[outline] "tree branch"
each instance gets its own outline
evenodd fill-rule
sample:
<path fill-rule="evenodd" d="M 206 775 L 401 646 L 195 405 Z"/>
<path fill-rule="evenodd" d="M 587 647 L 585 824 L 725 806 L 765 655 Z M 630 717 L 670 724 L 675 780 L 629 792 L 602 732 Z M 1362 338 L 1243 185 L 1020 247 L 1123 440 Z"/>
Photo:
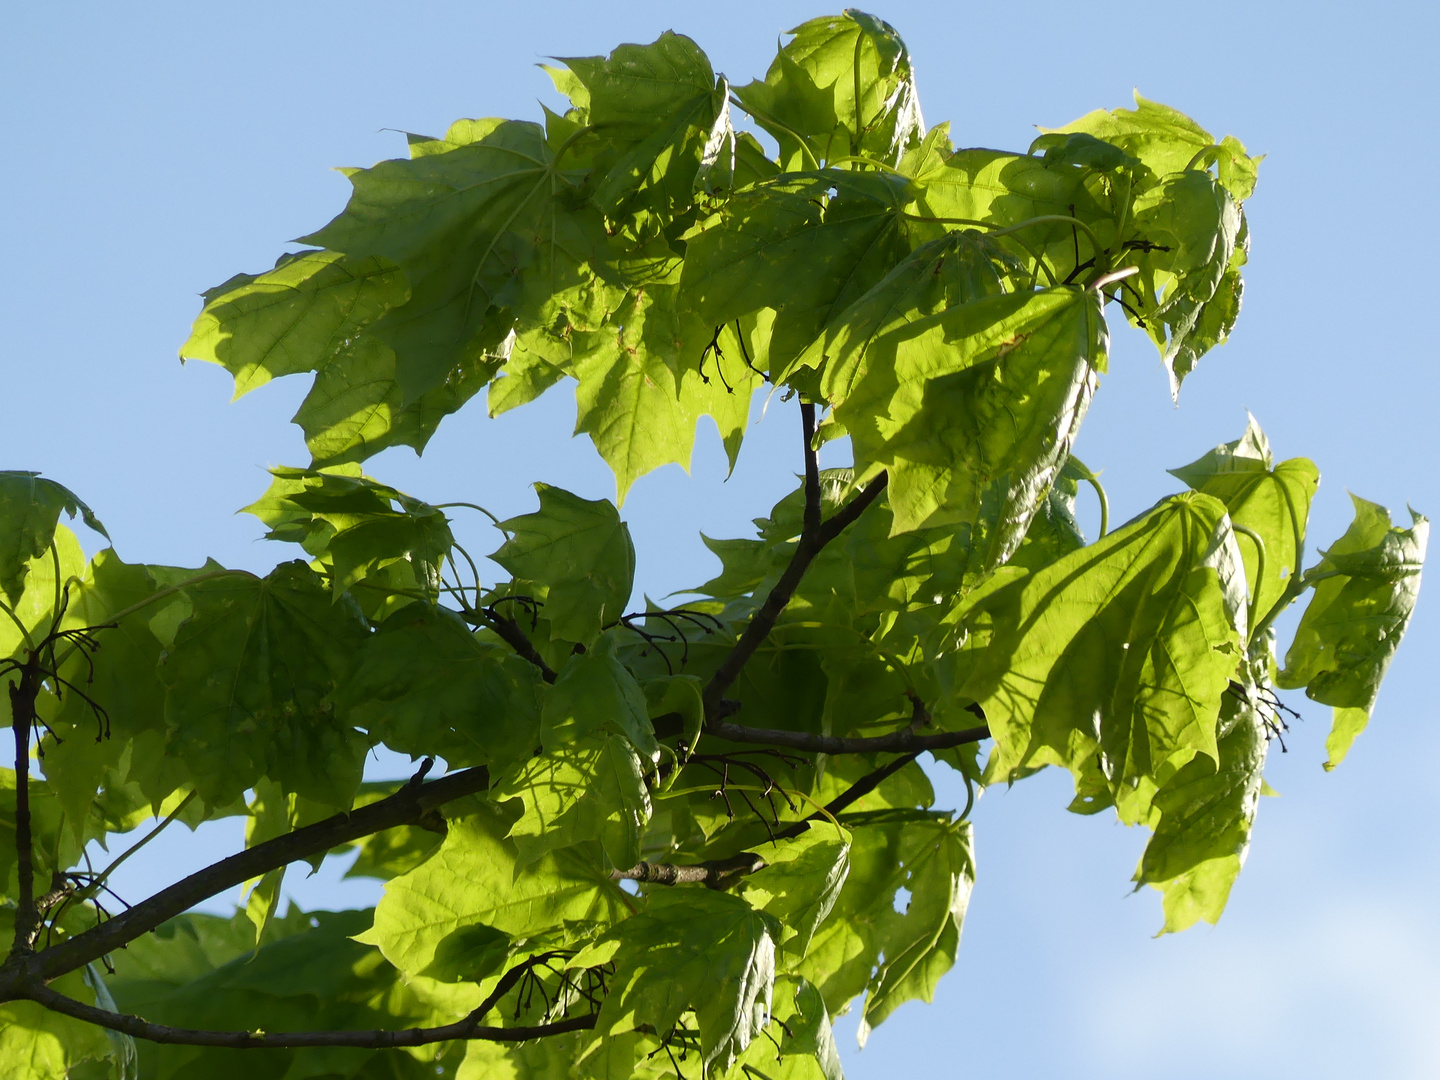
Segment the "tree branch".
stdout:
<path fill-rule="evenodd" d="M 911 753 L 951 748 L 985 739 L 991 735 L 988 726 L 982 725 L 960 731 L 923 735 L 917 734 L 908 728 L 886 735 L 870 737 L 838 737 L 791 730 L 758 728 L 721 721 L 707 726 L 707 732 L 717 737 L 736 742 L 767 745 L 811 753 L 852 754 L 884 752 Z"/>
<path fill-rule="evenodd" d="M 704 884 L 714 888 L 727 888 L 732 879 L 757 872 L 767 865 L 762 855 L 747 851 L 728 858 L 687 865 L 641 862 L 628 870 L 611 872 L 611 880 L 633 880 L 638 882 L 663 885 Z M 811 822 L 828 819 L 840 813 L 880 785 L 884 780 L 917 759 L 920 750 L 899 757 L 857 781 L 819 811 L 774 832 L 771 842 L 796 837 L 804 833 Z"/>
<path fill-rule="evenodd" d="M 818 454 L 813 446 L 815 430 L 815 408 L 812 403 L 802 402 L 801 407 L 803 438 L 804 480 L 804 502 L 802 536 L 817 536 L 821 525 L 822 503 L 819 476 Z"/>
<path fill-rule="evenodd" d="M 743 852 L 733 857 L 690 865 L 640 862 L 630 869 L 611 873 L 611 880 L 631 880 L 643 883 L 670 885 L 689 884 L 703 884 L 722 887 L 732 878 L 756 872 L 766 865 L 762 856 L 749 852 Z"/>
<path fill-rule="evenodd" d="M 438 1027 L 389 1030 L 323 1031 L 283 1033 L 189 1029 L 151 1023 L 133 1015 L 117 1013 L 76 1001 L 41 984 L 27 987 L 23 996 L 56 1012 L 118 1032 L 157 1043 L 249 1049 L 317 1047 L 351 1047 L 373 1049 L 418 1046 L 453 1040 L 476 1040 L 516 1042 L 595 1027 L 596 1015 L 571 1018 L 541 1025 L 503 1028 L 481 1026 L 479 1022 L 541 957 L 532 957 L 508 972 L 480 1006 L 460 1021 Z"/>
<path fill-rule="evenodd" d="M 341 813 L 223 859 L 187 877 L 94 928 L 37 953 L 11 957 L 0 971 L 0 1001 L 31 995 L 25 985 L 50 980 L 102 957 L 208 898 L 276 868 L 393 827 L 414 822 L 440 805 L 489 788 L 489 771 L 483 766 L 457 772 L 427 783 L 412 781 L 387 798 L 349 813 Z"/>
<path fill-rule="evenodd" d="M 30 732 L 36 715 L 35 707 L 40 687 L 38 652 L 32 651 L 19 670 L 20 680 L 7 688 L 10 696 L 15 752 L 16 799 L 16 853 L 18 894 L 14 925 L 13 953 L 25 954 L 31 952 L 39 920 L 34 894 L 33 842 L 28 777 Z"/>
<path fill-rule="evenodd" d="M 496 633 L 521 657 L 536 666 L 545 682 L 554 684 L 558 675 L 544 660 L 515 620 L 492 610 L 487 618 L 485 614 L 477 613 L 482 623 Z"/>
<path fill-rule="evenodd" d="M 713 726 L 725 692 L 738 676 L 744 665 L 768 636 L 799 584 L 812 561 L 826 545 L 857 519 L 879 496 L 887 484 L 887 474 L 881 474 L 839 511 L 812 532 L 803 531 L 793 556 L 779 579 L 737 641 L 706 685 L 703 696 L 708 729 Z M 807 470 L 809 464 L 807 439 Z"/>

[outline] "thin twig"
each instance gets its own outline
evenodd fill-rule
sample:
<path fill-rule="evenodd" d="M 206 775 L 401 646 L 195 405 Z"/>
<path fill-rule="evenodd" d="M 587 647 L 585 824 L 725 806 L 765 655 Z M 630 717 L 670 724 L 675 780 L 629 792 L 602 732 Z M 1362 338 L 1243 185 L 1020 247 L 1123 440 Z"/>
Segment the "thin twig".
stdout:
<path fill-rule="evenodd" d="M 950 748 L 983 740 L 991 735 L 988 726 L 982 725 L 959 731 L 920 735 L 908 728 L 886 735 L 867 737 L 838 737 L 793 730 L 758 728 L 723 721 L 708 725 L 708 734 L 731 741 L 780 747 L 810 753 L 843 754 L 860 754 L 882 752 L 919 752 Z"/>
<path fill-rule="evenodd" d="M 723 694 L 738 676 L 746 663 L 771 632 L 813 560 L 826 545 L 857 519 L 879 496 L 886 486 L 888 476 L 883 473 L 831 518 L 802 533 L 790 562 L 735 644 L 707 683 L 703 695 L 707 724 L 719 723 Z M 805 446 L 807 473 L 807 496 L 812 494 L 808 476 L 813 452 L 810 448 L 813 414 L 805 426 Z M 811 501 L 807 498 L 806 521 L 812 520 Z M 818 516 L 818 477 L 814 492 Z"/>

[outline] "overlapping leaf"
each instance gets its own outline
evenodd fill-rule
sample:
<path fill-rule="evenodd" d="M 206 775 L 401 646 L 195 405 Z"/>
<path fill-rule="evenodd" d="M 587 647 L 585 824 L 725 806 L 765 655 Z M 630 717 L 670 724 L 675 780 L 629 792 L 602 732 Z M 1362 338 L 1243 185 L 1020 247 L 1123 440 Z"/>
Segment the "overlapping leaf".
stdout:
<path fill-rule="evenodd" d="M 260 949 L 236 921 L 201 915 L 187 915 L 138 941 L 118 959 L 113 989 L 120 1008 L 178 1026 L 225 1029 L 239 1024 L 270 1031 L 419 1026 L 431 1021 L 434 1011 L 399 981 L 398 973 L 373 950 L 350 940 L 369 923 L 369 911 L 316 912 L 274 922 Z M 142 1075 L 164 1080 L 201 1074 L 221 1080 L 241 1080 L 261 1068 L 265 1075 L 283 1075 L 302 1080 L 340 1075 L 363 1077 L 374 1075 L 369 1065 L 383 1065 L 383 1075 L 410 1080 L 434 1074 L 434 1067 L 402 1052 L 339 1048 L 249 1051 L 243 1055 L 221 1048 L 146 1044 L 141 1049 Z"/>
<path fill-rule="evenodd" d="M 275 479 L 261 499 L 245 508 L 270 527 L 266 539 L 296 542 L 328 567 L 333 591 L 337 596 L 394 563 L 407 563 L 418 586 L 431 591 L 436 588 L 443 562 L 455 542 L 445 515 L 436 508 L 363 475 L 358 465 L 309 470 L 280 467 L 270 470 Z"/>
<path fill-rule="evenodd" d="M 405 394 L 400 377 L 403 367 L 394 348 L 376 335 L 363 336 L 349 345 L 319 372 L 312 387 L 292 419 L 302 430 L 316 466 L 363 460 L 389 447 L 404 445 L 422 452 L 443 418 L 455 412 L 487 385 L 508 355 L 508 338 L 489 349 L 465 355 L 448 368 L 435 386 L 412 398 Z"/>
<path fill-rule="evenodd" d="M 1295 458 L 1275 466 L 1267 438 L 1252 416 L 1242 438 L 1217 447 L 1191 464 L 1170 471 L 1194 490 L 1217 497 L 1225 503 L 1232 521 L 1258 534 L 1264 546 L 1264 578 L 1259 580 L 1259 552 L 1251 537 L 1240 540 L 1248 580 L 1256 583 L 1251 589 L 1252 605 L 1260 617 L 1270 610 L 1298 572 L 1310 505 L 1319 483 L 1319 471 L 1309 459 Z"/>
<path fill-rule="evenodd" d="M 768 346 L 770 367 L 776 371 L 805 348 L 833 316 L 883 278 L 909 250 L 902 210 L 909 184 L 889 174 L 864 174 L 833 169 L 813 173 L 785 174 L 735 193 L 720 213 L 700 225 L 688 240 L 681 282 L 682 300 L 715 327 L 767 308 L 776 312 Z"/>
<path fill-rule="evenodd" d="M 518 851 L 518 866 L 526 866 L 550 851 L 598 839 L 612 866 L 626 870 L 640 861 L 640 839 L 651 813 L 651 800 L 643 777 L 644 764 L 629 741 L 618 735 L 588 735 L 557 750 L 521 762 L 500 778 L 491 792 L 496 799 L 518 798 L 524 809 L 507 834 Z"/>
<path fill-rule="evenodd" d="M 1164 893 L 1165 931 L 1178 933 L 1202 919 L 1215 924 L 1224 909 L 1230 888 L 1245 860 L 1263 782 L 1262 775 L 1267 749 L 1267 734 L 1257 706 L 1238 691 L 1227 695 L 1220 723 L 1225 730 L 1218 742 L 1218 761 L 1199 755 L 1179 770 L 1154 796 L 1153 804 L 1159 818 L 1136 875 L 1137 882 L 1155 884 Z"/>
<path fill-rule="evenodd" d="M 970 827 L 941 814 L 880 814 L 853 820 L 850 873 L 830 916 L 819 928 L 798 971 L 820 990 L 830 1011 L 841 1011 L 856 994 L 867 992 L 860 1030 L 862 1046 L 870 1029 L 908 999 L 930 1000 L 939 977 L 953 965 L 974 875 Z"/>
<path fill-rule="evenodd" d="M 562 58 L 572 76 L 559 81 L 561 90 L 568 92 L 586 129 L 578 137 L 577 152 L 593 159 L 588 181 L 593 202 L 611 219 L 633 218 L 637 212 L 652 220 L 637 222 L 643 232 L 656 232 L 690 205 L 700 168 L 733 175 L 734 133 L 730 130 L 726 83 L 718 81 L 703 51 L 690 38 L 668 31 L 650 45 L 621 45 L 607 57 Z"/>
<path fill-rule="evenodd" d="M 605 312 L 604 289 L 597 291 L 593 268 L 603 262 L 606 242 L 601 215 L 580 205 L 573 179 L 537 124 L 506 120 L 494 125 L 471 125 L 448 133 L 449 150 L 404 160 L 392 160 L 349 174 L 354 190 L 346 211 L 306 240 L 350 256 L 385 258 L 401 267 L 410 286 L 410 299 L 384 316 L 374 330 L 396 353 L 395 379 L 405 406 L 439 387 L 467 357 L 497 348 L 517 318 L 527 325 L 568 325 L 586 328 Z"/>
<path fill-rule="evenodd" d="M 596 1033 L 613 1036 L 646 1025 L 653 1031 L 669 1031 L 687 1011 L 695 1013 L 703 1068 L 727 1068 L 768 1022 L 774 977 L 776 923 L 740 898 L 720 891 L 678 889 L 649 896 L 644 910 L 619 924 L 610 934 L 573 962 L 582 965 L 590 955 L 612 958 L 616 968 L 596 1025 Z"/>
<path fill-rule="evenodd" d="M 964 692 L 982 705 L 996 743 L 988 774 L 998 779 L 1050 762 L 1070 768 L 1081 785 L 1097 767 L 1128 821 L 1144 820 L 1148 795 L 1197 754 L 1218 761 L 1217 728 L 1223 692 L 1238 670 L 1245 617 L 1239 554 L 1222 503 L 1208 496 L 1189 493 L 1166 500 L 1145 516 L 995 594 L 986 604 L 994 617 L 995 635 L 979 655 Z"/>
<path fill-rule="evenodd" d="M 616 476 L 618 501 L 622 502 L 635 479 L 665 464 L 676 463 L 689 471 L 697 421 L 708 413 L 714 420 L 733 466 L 749 417 L 750 398 L 761 376 L 742 360 L 744 347 L 730 326 L 719 332 L 678 307 L 674 286 L 659 285 L 637 291 L 618 309 L 614 324 L 588 335 L 572 335 L 573 351 L 563 370 L 577 378 L 577 433 L 587 433 Z"/>
<path fill-rule="evenodd" d="M 878 334 L 855 351 L 854 378 L 847 385 L 844 361 L 831 360 L 824 384 L 838 418 L 851 433 L 859 472 L 886 467 L 890 476 L 890 499 L 896 533 L 924 525 L 978 525 L 986 536 L 986 566 L 1003 562 L 1019 543 L 1030 520 L 1065 460 L 1104 365 L 1108 341 L 1098 303 L 1089 291 L 1059 288 L 1028 294 L 1005 294 L 974 300 Z"/>
<path fill-rule="evenodd" d="M 539 677 L 534 667 L 503 647 L 483 644 L 453 612 L 428 605 L 412 604 L 392 614 L 364 643 L 352 672 L 336 695 L 336 705 L 349 722 L 367 731 L 371 738 L 415 758 L 433 755 L 444 758 L 453 768 L 484 764 L 499 769 L 531 755 L 539 742 Z"/>
<path fill-rule="evenodd" d="M 610 926 L 627 913 L 626 900 L 604 865 L 597 845 L 583 845 L 551 853 L 518 870 L 515 846 L 505 838 L 513 820 L 481 805 L 452 806 L 447 835 L 438 852 L 414 870 L 390 881 L 375 913 L 374 926 L 357 939 L 378 946 L 387 959 L 402 971 L 450 980 L 475 980 L 490 973 L 505 957 L 505 941 L 550 935 L 563 941 Z"/>

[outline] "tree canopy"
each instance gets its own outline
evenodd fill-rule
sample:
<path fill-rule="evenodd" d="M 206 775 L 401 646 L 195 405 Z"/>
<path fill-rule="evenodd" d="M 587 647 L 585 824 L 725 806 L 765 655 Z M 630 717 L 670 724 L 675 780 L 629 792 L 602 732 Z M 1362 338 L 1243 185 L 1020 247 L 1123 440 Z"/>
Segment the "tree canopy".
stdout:
<path fill-rule="evenodd" d="M 1070 452 L 1107 363 L 1111 314 L 1153 339 L 1177 395 L 1206 352 L 1227 339 L 1239 314 L 1258 158 L 1158 102 L 1093 112 L 1015 152 L 953 147 L 947 125 L 925 126 L 907 46 L 885 22 L 853 9 L 791 30 L 764 78 L 733 88 L 691 39 L 676 34 L 546 68 L 571 107 L 538 120 L 460 119 L 441 137 L 408 135 L 409 156 L 350 171 L 349 205 L 270 268 L 211 288 L 181 356 L 223 365 L 241 395 L 285 375 L 313 377 L 297 416 L 312 460 L 281 469 L 247 511 L 302 554 L 266 573 L 130 563 L 108 547 L 88 559 L 62 515 L 105 531 L 76 493 L 31 471 L 0 472 L 0 708 L 14 736 L 13 768 L 0 769 L 0 1066 L 33 1078 L 252 1076 L 307 1078 L 728 1076 L 753 1080 L 840 1080 L 831 1017 L 858 1008 L 861 1040 L 907 1000 L 927 1000 L 955 960 L 975 872 L 969 811 L 981 790 L 1057 765 L 1073 776 L 1075 813 L 1108 814 L 1151 833 L 1133 881 L 1159 891 L 1165 932 L 1218 920 L 1250 846 L 1269 745 L 1286 730 L 1283 688 L 1334 708 L 1327 768 L 1340 764 L 1365 725 L 1415 604 L 1429 526 L 1356 497 L 1354 524 L 1306 565 L 1307 522 L 1320 471 L 1304 457 L 1277 462 L 1259 425 L 1172 472 L 1181 490 L 1112 529 L 1100 478 Z M 489 580 L 452 532 L 451 514 L 484 512 L 482 489 L 434 506 L 365 474 L 365 460 L 393 445 L 421 451 L 442 420 L 481 394 L 494 416 L 570 382 L 583 432 L 616 475 L 614 503 L 537 482 L 534 512 L 494 523 L 504 580 Z M 743 538 L 704 540 L 722 570 L 680 598 L 635 603 L 636 552 L 619 509 L 634 482 L 664 464 L 689 464 L 698 422 L 710 416 L 734 465 L 757 392 L 796 416 L 795 487 Z M 245 848 L 120 911 L 105 886 L 116 865 L 168 826 L 244 816 Z M 286 868 L 333 858 L 386 885 L 373 911 L 280 911 Z M 960 810 L 938 808 L 920 756 L 962 776 L 971 797 Z M 418 762 L 408 782 L 365 781 L 365 756 L 380 745 Z M 193 913 L 194 905 L 241 886 L 245 904 L 232 918 Z M 1084 537 L 1075 512 L 1083 488 L 1101 500 L 1099 536 Z M 848 439 L 851 467 L 820 469 L 820 446 Z M 1275 621 L 1299 600 L 1304 614 L 1283 649 Z"/>

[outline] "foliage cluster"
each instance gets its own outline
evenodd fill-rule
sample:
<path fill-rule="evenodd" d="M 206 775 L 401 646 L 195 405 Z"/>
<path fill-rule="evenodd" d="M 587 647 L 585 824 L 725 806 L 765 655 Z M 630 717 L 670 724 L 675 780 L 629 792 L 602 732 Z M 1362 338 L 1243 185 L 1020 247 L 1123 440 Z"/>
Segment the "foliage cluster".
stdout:
<path fill-rule="evenodd" d="M 839 1080 L 830 1018 L 858 1006 L 861 1038 L 909 999 L 927 1000 L 954 961 L 975 872 L 969 811 L 937 809 L 920 754 L 960 773 L 972 794 L 1054 764 L 1074 776 L 1076 813 L 1112 813 L 1152 832 L 1134 880 L 1162 893 L 1166 931 L 1218 918 L 1246 853 L 1286 687 L 1335 708 L 1329 764 L 1341 761 L 1365 723 L 1415 602 L 1427 531 L 1358 498 L 1352 527 L 1306 569 L 1306 523 L 1320 473 L 1305 458 L 1276 462 L 1258 425 L 1174 473 L 1183 490 L 1087 542 L 1074 514 L 1082 486 L 1104 489 L 1070 449 L 1107 362 L 1109 309 L 1154 339 L 1174 392 L 1236 322 L 1258 159 L 1159 103 L 1092 113 L 1016 152 L 953 148 L 947 126 L 924 127 L 908 49 L 887 23 L 853 10 L 794 29 L 763 79 L 732 88 L 691 39 L 675 34 L 548 69 L 571 106 L 540 121 L 460 120 L 441 138 L 409 136 L 410 157 L 352 171 L 349 206 L 270 270 L 212 288 L 182 355 L 224 365 L 240 395 L 282 375 L 313 375 L 297 417 L 314 460 L 280 470 L 249 512 L 306 555 L 265 574 L 127 563 L 109 548 L 87 560 L 61 513 L 103 528 L 75 494 L 31 472 L 0 473 L 0 707 L 15 736 L 14 768 L 0 772 L 0 893 L 9 953 L 0 970 L 0 1062 L 8 1076 L 502 1077 L 711 1075 Z M 579 422 L 626 492 L 647 471 L 689 461 L 698 420 L 711 416 L 734 462 L 757 390 L 798 413 L 800 484 L 742 539 L 705 540 L 723 568 L 681 605 L 630 611 L 636 553 L 616 504 L 537 483 L 538 509 L 496 525 L 505 580 L 488 581 L 452 533 L 450 516 L 479 506 L 425 503 L 364 474 L 361 461 L 397 444 L 421 450 L 442 419 L 482 392 L 495 415 L 570 381 Z M 246 817 L 246 848 L 121 911 L 105 884 L 115 865 L 176 820 L 191 827 L 229 814 Z M 386 886 L 374 911 L 277 912 L 286 866 L 343 857 Z M 365 755 L 381 744 L 421 762 L 408 783 L 365 783 Z M 229 919 L 186 912 L 198 902 L 244 884 L 244 909 Z M 1308 592 L 1308 604 L 1281 664 L 1274 621 Z M 818 447 L 848 437 L 854 467 L 820 470 Z M 99 851 L 155 816 L 160 821 L 97 870 Z M 772 142 L 733 127 L 739 111 Z"/>

